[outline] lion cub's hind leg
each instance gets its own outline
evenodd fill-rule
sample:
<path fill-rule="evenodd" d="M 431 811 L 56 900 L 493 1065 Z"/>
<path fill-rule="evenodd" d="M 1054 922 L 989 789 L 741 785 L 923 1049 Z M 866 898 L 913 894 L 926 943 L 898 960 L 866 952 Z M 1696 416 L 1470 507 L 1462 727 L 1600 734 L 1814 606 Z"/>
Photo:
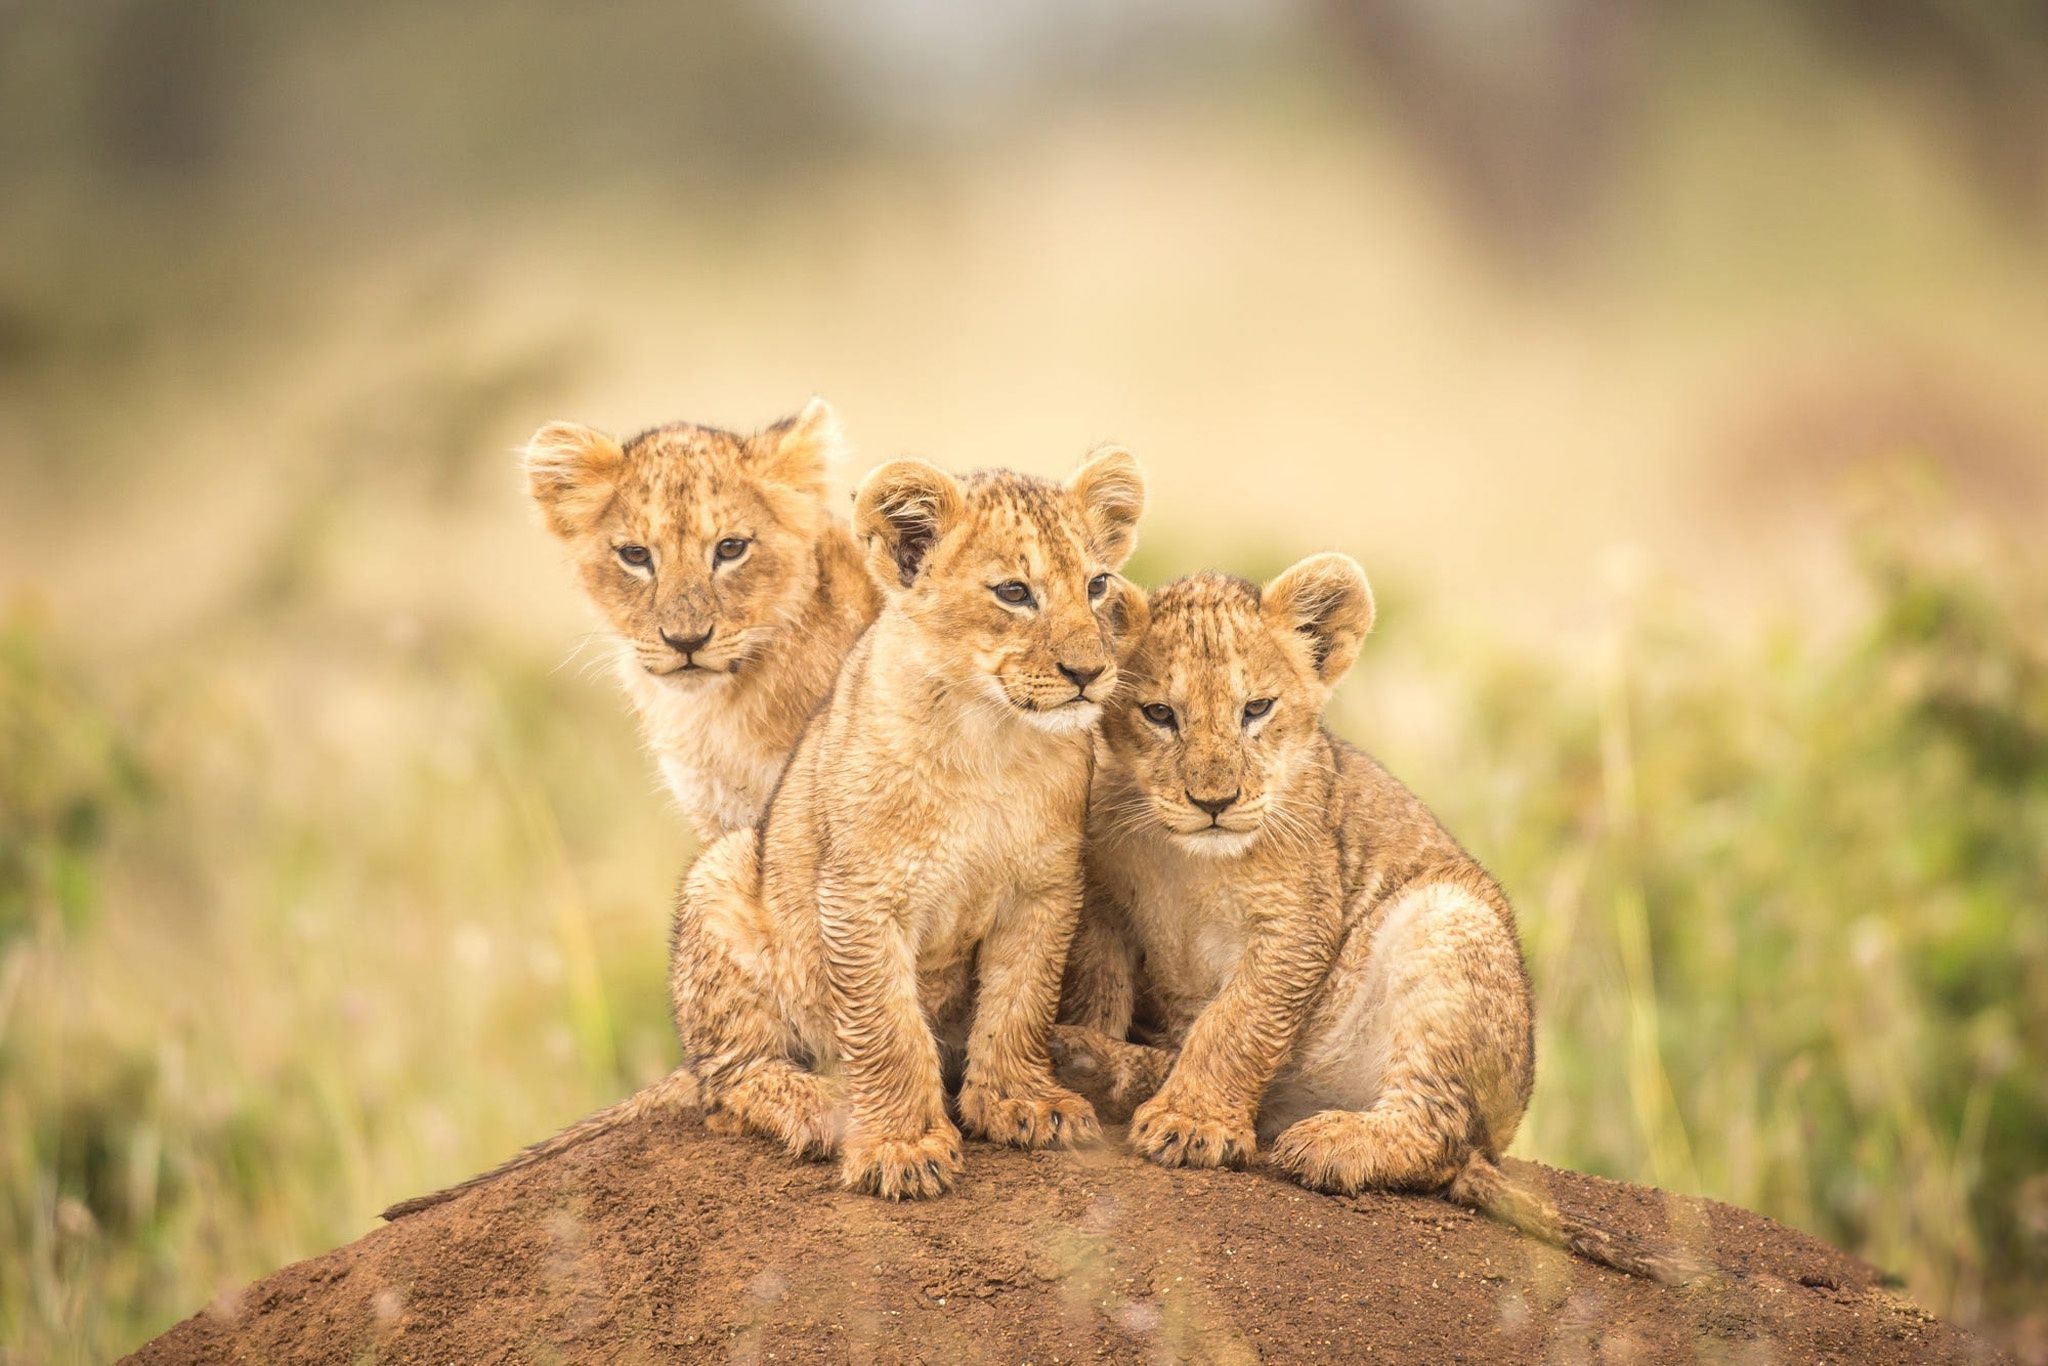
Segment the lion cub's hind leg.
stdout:
<path fill-rule="evenodd" d="M 844 1138 L 846 1106 L 836 1082 L 797 1063 L 804 1047 L 789 1023 L 800 1015 L 801 982 L 788 981 L 776 969 L 788 955 L 779 952 L 761 904 L 757 839 L 753 831 L 740 831 L 724 837 L 703 854 L 687 878 L 676 907 L 671 960 L 671 1003 L 686 1057 L 698 1080 L 708 1128 L 716 1132 L 752 1132 L 774 1139 L 795 1156 L 819 1160 L 837 1155 Z"/>
<path fill-rule="evenodd" d="M 1489 1156 L 1513 1137 L 1527 1096 L 1527 991 L 1516 944 L 1493 909 L 1460 887 L 1437 883 L 1406 891 L 1382 916 L 1364 963 L 1353 968 L 1351 982 L 1330 981 L 1331 991 L 1357 993 L 1356 1007 L 1327 1013 L 1328 1026 L 1343 1035 L 1308 1041 L 1303 1051 L 1320 1071 L 1347 1065 L 1357 1071 L 1370 1099 L 1359 1109 L 1327 1109 L 1296 1122 L 1279 1134 L 1272 1152 L 1273 1163 L 1312 1189 L 1349 1194 L 1365 1189 L 1439 1190 L 1452 1181 L 1475 1151 Z M 1325 1089 L 1340 1095 L 1349 1087 L 1325 1075 Z"/>

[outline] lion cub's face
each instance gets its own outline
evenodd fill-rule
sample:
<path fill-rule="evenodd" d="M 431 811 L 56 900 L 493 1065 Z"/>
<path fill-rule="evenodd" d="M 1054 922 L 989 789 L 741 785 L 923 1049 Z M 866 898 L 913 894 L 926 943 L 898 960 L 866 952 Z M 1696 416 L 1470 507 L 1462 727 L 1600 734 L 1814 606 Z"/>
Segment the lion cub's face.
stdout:
<path fill-rule="evenodd" d="M 946 688 L 987 702 L 1049 731 L 1079 730 L 1093 724 L 1118 683 L 1116 648 L 1143 616 L 1142 597 L 1116 575 L 1135 545 L 1135 524 L 1143 504 L 1142 476 L 1128 452 L 1107 448 L 1093 455 L 1065 485 L 1004 471 L 978 472 L 958 479 L 920 461 L 896 461 L 871 473 L 856 498 L 855 527 L 867 542 L 871 570 L 932 646 L 934 672 Z"/>
<path fill-rule="evenodd" d="M 1312 752 L 1321 712 L 1331 690 L 1349 669 L 1373 618 L 1373 603 L 1365 576 L 1349 557 L 1325 553 L 1300 562 L 1262 590 L 1237 578 L 1205 573 L 1164 587 L 1151 596 L 1149 625 L 1127 661 L 1128 686 L 1104 726 L 1112 762 L 1131 776 L 1131 806 L 1109 813 L 1117 830 L 1143 829 L 1156 821 L 1176 843 L 1193 852 L 1221 856 L 1244 852 L 1269 828 L 1286 831 L 1273 817 L 1274 803 Z"/>
<path fill-rule="evenodd" d="M 798 611 L 818 580 L 814 545 L 828 518 L 824 506 L 824 467 L 837 439 L 833 414 L 815 399 L 799 414 L 750 437 L 684 423 L 654 429 L 623 444 L 577 423 L 552 423 L 538 431 L 525 452 L 531 491 L 550 529 L 573 550 L 585 590 L 639 666 L 680 686 L 696 686 L 737 673 Z"/>

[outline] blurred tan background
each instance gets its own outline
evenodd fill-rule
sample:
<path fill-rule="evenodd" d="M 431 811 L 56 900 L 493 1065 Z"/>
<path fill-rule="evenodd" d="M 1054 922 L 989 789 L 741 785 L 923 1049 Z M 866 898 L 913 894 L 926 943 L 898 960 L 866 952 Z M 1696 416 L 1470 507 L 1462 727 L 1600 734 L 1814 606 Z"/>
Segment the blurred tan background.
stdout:
<path fill-rule="evenodd" d="M 753 428 L 825 394 L 859 448 L 844 481 L 893 454 L 1059 472 L 1102 438 L 1127 442 L 1153 476 L 1142 575 L 1219 565 L 1258 575 L 1326 546 L 1358 555 L 1383 591 L 1383 625 L 1337 718 L 1440 808 L 1522 905 L 1545 1021 L 1540 1098 L 1518 1152 L 1747 1203 L 1874 1257 L 1924 1301 L 2041 1358 L 2048 1324 L 2027 1316 L 2048 1264 L 2048 650 L 2040 540 L 2048 515 L 2048 10 L 1887 0 L 1652 6 L 1597 0 L 1139 0 L 434 4 L 8 4 L 0 65 L 0 689 L 0 1350 L 25 1360 L 104 1357 L 277 1263 L 354 1235 L 386 1200 L 468 1173 L 664 1069 L 663 903 L 690 849 L 640 756 L 569 578 L 526 510 L 512 452 L 553 416 L 629 431 L 676 417 Z"/>

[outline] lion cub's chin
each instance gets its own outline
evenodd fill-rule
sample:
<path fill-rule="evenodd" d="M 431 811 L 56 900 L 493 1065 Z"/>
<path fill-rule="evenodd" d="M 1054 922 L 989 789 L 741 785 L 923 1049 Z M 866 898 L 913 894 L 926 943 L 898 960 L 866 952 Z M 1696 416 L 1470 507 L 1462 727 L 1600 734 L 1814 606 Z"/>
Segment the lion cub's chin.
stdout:
<path fill-rule="evenodd" d="M 1193 832 L 1170 831 L 1173 842 L 1185 851 L 1199 856 L 1217 859 L 1235 857 L 1244 853 L 1256 842 L 1259 833 L 1257 829 L 1243 831 L 1229 830 L 1218 827 L 1209 827 Z"/>
<path fill-rule="evenodd" d="M 1101 716 L 1101 706 L 1094 701 L 1079 700 L 1068 702 L 1050 710 L 1018 708 L 1026 720 L 1040 729 L 1053 734 L 1072 734 L 1087 730 L 1095 725 Z"/>

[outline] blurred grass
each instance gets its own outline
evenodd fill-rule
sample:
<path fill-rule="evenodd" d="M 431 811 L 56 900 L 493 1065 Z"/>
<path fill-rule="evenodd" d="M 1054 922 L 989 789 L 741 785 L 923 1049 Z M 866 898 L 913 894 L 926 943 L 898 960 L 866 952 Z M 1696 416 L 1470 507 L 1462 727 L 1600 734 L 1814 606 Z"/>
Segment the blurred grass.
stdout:
<path fill-rule="evenodd" d="M 356 644 L 348 673 L 327 670 L 278 632 L 232 625 L 188 639 L 139 679 L 95 676 L 67 657 L 50 621 L 18 607 L 5 625 L 0 877 L 0 1338 L 20 1360 L 102 1359 L 264 1270 L 355 1236 L 385 1200 L 459 1176 L 662 1072 L 672 1055 L 661 986 L 664 894 L 688 856 L 607 685 L 486 636 L 432 623 Z M 1933 1306 L 1973 1321 L 2017 1315 L 2043 1283 L 2042 1190 L 2048 1147 L 2048 620 L 2037 587 L 1982 557 L 1946 563 L 1921 529 L 1865 545 L 1869 609 L 1850 633 L 1737 645 L 1651 593 L 1624 602 L 1598 663 L 1529 655 L 1438 630 L 1401 594 L 1339 711 L 1338 724 L 1405 772 L 1517 895 L 1542 1009 L 1542 1074 L 1522 1153 L 1749 1205 L 1866 1254 Z"/>

